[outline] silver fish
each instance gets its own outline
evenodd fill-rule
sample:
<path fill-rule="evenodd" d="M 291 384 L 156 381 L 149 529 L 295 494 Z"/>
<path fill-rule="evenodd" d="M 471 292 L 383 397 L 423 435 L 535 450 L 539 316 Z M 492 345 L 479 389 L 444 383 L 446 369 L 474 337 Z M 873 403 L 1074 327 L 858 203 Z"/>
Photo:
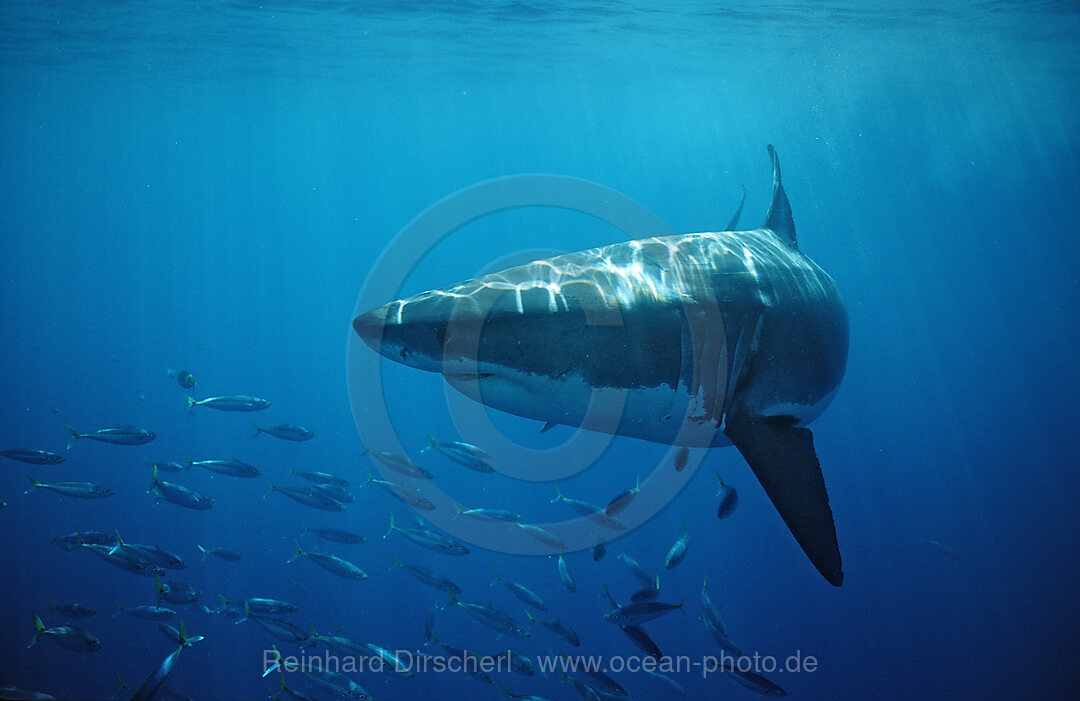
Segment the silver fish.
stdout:
<path fill-rule="evenodd" d="M 666 555 L 665 564 L 665 569 L 672 569 L 682 562 L 687 554 L 690 536 L 684 522 L 682 522 L 683 532 L 682 536 L 675 542 Z"/>
<path fill-rule="evenodd" d="M 612 517 L 616 515 L 628 507 L 633 500 L 640 491 L 640 477 L 638 477 L 636 485 L 633 489 L 625 490 L 613 497 L 603 511 L 607 516 Z"/>
<path fill-rule="evenodd" d="M 377 479 L 370 475 L 366 484 L 374 483 L 404 503 L 415 508 L 426 510 L 433 510 L 437 507 L 424 495 L 422 491 L 416 488 L 394 482 Z"/>
<path fill-rule="evenodd" d="M 388 537 L 392 532 L 396 530 L 418 545 L 434 551 L 449 555 L 462 556 L 470 553 L 467 547 L 439 533 L 423 528 L 404 528 L 395 525 L 393 514 L 391 515 L 390 528 L 384 538 Z"/>
<path fill-rule="evenodd" d="M 91 634 L 71 626 L 62 626 L 54 628 L 46 628 L 39 617 L 34 614 L 35 635 L 26 647 L 32 647 L 43 636 L 52 640 L 65 649 L 76 653 L 89 653 L 98 651 L 102 648 L 100 640 Z"/>
<path fill-rule="evenodd" d="M 319 492 L 330 498 L 343 503 L 351 503 L 354 499 L 353 495 L 344 488 L 339 485 L 331 483 L 324 483 L 322 484 L 313 484 L 311 488 L 314 492 Z"/>
<path fill-rule="evenodd" d="M 298 544 L 294 541 L 297 553 L 287 561 L 290 563 L 300 557 L 306 557 L 333 574 L 346 579 L 361 580 L 365 579 L 369 576 L 353 563 L 328 553 L 310 552 L 303 551 Z"/>
<path fill-rule="evenodd" d="M 604 509 L 590 503 L 579 500 L 566 497 L 557 490 L 557 495 L 550 503 L 565 503 L 581 515 L 599 525 L 616 530 L 627 530 L 627 526 L 614 517 L 607 514 Z"/>
<path fill-rule="evenodd" d="M 132 426 L 122 426 L 105 428 L 87 433 L 80 433 L 70 426 L 65 425 L 72 437 L 66 448 L 71 448 L 76 440 L 83 438 L 89 438 L 96 441 L 119 445 L 129 445 L 133 446 L 142 445 L 153 441 L 156 437 L 155 433 L 146 429 Z"/>
<path fill-rule="evenodd" d="M 513 619 L 510 615 L 499 609 L 487 605 L 459 600 L 454 594 L 450 593 L 451 603 L 460 607 L 480 623 L 500 633 L 514 637 L 524 638 L 530 637 L 530 633 Z"/>
<path fill-rule="evenodd" d="M 557 619 L 543 619 L 532 616 L 526 609 L 526 614 L 531 622 L 539 623 L 543 626 L 561 637 L 569 644 L 575 647 L 580 647 L 581 643 L 580 638 L 574 629 L 567 624 Z"/>
<path fill-rule="evenodd" d="M 66 603 L 54 604 L 49 599 L 45 599 L 47 606 L 50 610 L 59 612 L 69 619 L 84 619 L 92 617 L 97 614 L 97 610 L 85 605 L 76 603 Z"/>
<path fill-rule="evenodd" d="M 509 580 L 503 579 L 496 570 L 494 574 L 495 580 L 491 583 L 492 587 L 495 583 L 501 582 L 519 599 L 526 604 L 538 610 L 548 610 L 548 606 L 543 599 L 529 588 L 519 583 Z"/>
<path fill-rule="evenodd" d="M 457 584 L 435 571 L 427 568 L 402 563 L 395 554 L 395 566 L 404 569 L 422 583 L 439 591 L 448 591 L 454 594 L 460 594 L 462 590 Z"/>
<path fill-rule="evenodd" d="M 735 509 L 738 503 L 738 494 L 735 488 L 725 483 L 717 471 L 716 475 L 719 485 L 715 496 L 719 499 L 717 510 L 717 518 L 722 519 L 728 517 Z"/>
<path fill-rule="evenodd" d="M 189 584 L 173 580 L 163 583 L 158 576 L 156 586 L 159 601 L 163 600 L 173 604 L 190 604 L 197 600 L 201 595 L 201 591 Z"/>
<path fill-rule="evenodd" d="M 177 632 L 177 648 L 169 655 L 163 661 L 148 677 L 132 696 L 130 701 L 153 701 L 160 698 L 160 694 L 167 681 L 182 650 L 197 640 L 202 640 L 201 635 L 190 639 L 186 638 L 184 625 L 181 620 L 180 628 Z"/>
<path fill-rule="evenodd" d="M 196 461 L 189 458 L 189 466 L 197 466 L 222 475 L 229 476 L 247 478 L 254 478 L 260 476 L 261 472 L 253 466 L 244 462 L 234 459 L 220 459 L 200 460 Z"/>
<path fill-rule="evenodd" d="M 233 606 L 242 607 L 246 605 L 248 610 L 255 613 L 267 615 L 280 615 L 294 612 L 300 609 L 299 607 L 286 601 L 268 598 L 255 597 L 237 601 L 231 601 L 219 593 L 219 598 L 222 602 L 224 606 Z"/>
<path fill-rule="evenodd" d="M 557 564 L 558 572 L 561 580 L 565 587 L 571 592 L 576 592 L 576 585 L 569 571 L 563 555 L 560 553 L 558 557 Z"/>
<path fill-rule="evenodd" d="M 168 620 L 177 616 L 177 612 L 166 607 L 146 605 L 126 608 L 117 603 L 116 605 L 118 610 L 129 614 L 138 618 L 154 621 L 161 621 Z"/>
<path fill-rule="evenodd" d="M 204 496 L 197 492 L 181 485 L 165 481 L 159 479 L 156 465 L 153 471 L 153 481 L 148 491 L 158 499 L 163 498 L 173 504 L 194 510 L 206 510 L 212 508 L 215 499 Z"/>
<path fill-rule="evenodd" d="M 457 441 L 437 441 L 432 435 L 428 434 L 429 445 L 425 450 L 436 450 L 455 462 L 475 471 L 483 473 L 492 473 L 496 469 L 489 464 L 490 454 L 474 445 Z"/>
<path fill-rule="evenodd" d="M 488 508 L 482 508 L 462 509 L 458 506 L 456 515 L 465 515 L 479 520 L 491 522 L 498 521 L 506 522 L 510 523 L 518 521 L 522 518 L 521 514 L 502 509 Z"/>
<path fill-rule="evenodd" d="M 387 467 L 410 477 L 421 479 L 431 479 L 435 476 L 430 472 L 418 466 L 407 456 L 391 452 L 371 450 L 361 438 L 363 450 L 362 455 L 369 455 L 375 460 Z"/>
<path fill-rule="evenodd" d="M 530 524 L 516 522 L 513 524 L 540 542 L 550 547 L 560 550 L 567 550 L 569 546 L 551 532 L 541 527 Z"/>
<path fill-rule="evenodd" d="M 178 473 L 188 468 L 176 461 L 164 461 L 154 462 L 146 461 L 150 466 L 155 467 L 162 471 L 174 473 Z"/>
<path fill-rule="evenodd" d="M 206 555 L 212 555 L 220 559 L 233 562 L 238 561 L 242 558 L 241 554 L 234 550 L 227 548 L 221 548 L 207 549 L 202 546 L 197 544 L 197 547 L 203 555 L 203 559 L 205 559 Z"/>
<path fill-rule="evenodd" d="M 348 487 L 350 482 L 340 477 L 327 472 L 313 471 L 297 471 L 290 467 L 289 472 L 316 484 L 335 484 L 342 487 Z"/>
<path fill-rule="evenodd" d="M 57 454 L 42 450 L 9 449 L 0 451 L 0 456 L 25 463 L 42 465 L 53 464 L 57 464 L 65 461 L 64 457 Z"/>
<path fill-rule="evenodd" d="M 255 621 L 261 627 L 277 639 L 294 644 L 302 648 L 314 645 L 315 641 L 305 632 L 295 625 L 287 621 L 275 618 L 256 615 L 250 612 L 250 608 L 245 605 L 243 616 L 237 623 L 241 623 L 247 620 Z"/>
<path fill-rule="evenodd" d="M 31 490 L 38 488 L 46 489 L 65 496 L 87 499 L 105 498 L 115 495 L 115 491 L 110 488 L 88 482 L 59 482 L 48 484 L 39 482 L 28 474 L 28 478 L 32 484 Z"/>
<path fill-rule="evenodd" d="M 604 620 L 621 625 L 639 625 L 682 607 L 683 603 L 675 604 L 653 601 L 645 601 L 643 602 L 636 602 L 613 609 L 603 616 Z"/>
<path fill-rule="evenodd" d="M 262 433 L 266 433 L 280 439 L 296 442 L 301 442 L 313 439 L 315 436 L 314 432 L 302 426 L 291 424 L 283 424 L 267 428 L 260 427 L 252 418 L 251 422 L 256 432 L 255 437 Z"/>
<path fill-rule="evenodd" d="M 336 512 L 345 511 L 345 505 L 322 492 L 318 492 L 309 487 L 300 488 L 292 487 L 278 487 L 270 480 L 270 493 L 279 492 L 301 504 L 324 511 Z"/>
<path fill-rule="evenodd" d="M 331 528 L 311 528 L 305 524 L 304 529 L 318 537 L 319 539 L 344 544 L 361 544 L 365 542 L 366 538 L 359 534 L 344 530 Z"/>
<path fill-rule="evenodd" d="M 225 395 L 227 396 L 212 397 L 201 400 L 197 400 L 190 396 L 187 397 L 189 410 L 193 410 L 197 406 L 203 406 L 223 411 L 242 412 L 255 411 L 267 409 L 271 404 L 268 400 L 246 395 Z"/>
<path fill-rule="evenodd" d="M 626 553 L 624 548 L 618 557 L 626 563 L 630 568 L 635 577 L 644 585 L 651 586 L 655 580 L 654 576 L 649 574 L 640 564 Z"/>

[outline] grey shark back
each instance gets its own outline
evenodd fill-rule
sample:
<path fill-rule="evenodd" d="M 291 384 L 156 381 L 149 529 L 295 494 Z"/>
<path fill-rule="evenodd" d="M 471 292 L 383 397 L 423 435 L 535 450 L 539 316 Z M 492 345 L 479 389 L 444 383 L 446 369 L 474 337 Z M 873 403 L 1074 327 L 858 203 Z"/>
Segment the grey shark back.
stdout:
<path fill-rule="evenodd" d="M 523 417 L 670 444 L 697 446 L 737 446 L 807 555 L 827 580 L 838 586 L 843 578 L 831 511 L 807 424 L 826 408 L 842 378 L 846 364 L 848 337 L 846 312 L 833 279 L 798 249 L 790 206 L 782 185 L 778 157 L 770 144 L 774 175 L 772 202 L 761 229 L 697 233 L 641 239 L 540 260 L 399 300 L 367 312 L 354 319 L 353 328 L 374 350 L 399 363 L 442 374 L 453 387 L 484 405 Z"/>

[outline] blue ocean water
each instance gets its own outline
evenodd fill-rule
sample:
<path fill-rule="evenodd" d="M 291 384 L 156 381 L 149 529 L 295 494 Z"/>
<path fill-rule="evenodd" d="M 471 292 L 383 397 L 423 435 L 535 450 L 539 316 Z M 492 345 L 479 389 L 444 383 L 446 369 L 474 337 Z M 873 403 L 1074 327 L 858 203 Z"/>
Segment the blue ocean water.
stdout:
<path fill-rule="evenodd" d="M 496 605 L 524 624 L 522 605 L 493 580 L 493 571 L 531 586 L 582 638 L 575 649 L 535 623 L 527 640 L 501 637 L 452 606 L 435 614 L 439 639 L 488 654 L 511 647 L 531 657 L 640 655 L 605 614 L 604 585 L 623 603 L 639 585 L 616 556 L 623 548 L 661 578 L 662 598 L 685 608 L 646 625 L 665 654 L 696 660 L 719 651 L 700 621 L 699 593 L 705 576 L 734 642 L 751 655 L 815 658 L 816 669 L 765 674 L 796 698 L 1065 698 L 1075 682 L 1080 477 L 1077 473 L 1078 214 L 1080 84 L 1075 69 L 1080 18 L 1073 3 L 802 3 L 398 3 L 375 8 L 350 2 L 74 3 L 5 2 L 0 8 L 0 319 L 4 341 L 0 449 L 35 448 L 62 453 L 67 462 L 45 467 L 4 460 L 1 475 L 0 682 L 66 699 L 103 699 L 140 682 L 175 648 L 152 624 L 115 609 L 155 602 L 154 582 L 52 544 L 49 533 L 116 529 L 127 541 L 160 544 L 188 560 L 177 576 L 203 590 L 202 603 L 264 595 L 296 603 L 293 624 L 402 650 L 425 650 L 424 618 L 445 597 L 394 568 L 394 558 L 435 569 L 461 584 L 464 600 Z M 578 591 L 564 589 L 552 560 L 482 550 L 458 559 L 420 549 L 387 527 L 414 524 L 412 511 L 364 480 L 375 467 L 363 453 L 346 383 L 346 350 L 354 304 L 381 252 L 414 217 L 460 189 L 503 176 L 541 172 L 597 182 L 643 205 L 676 232 L 720 230 L 747 189 L 744 227 L 758 226 L 770 194 L 769 142 L 780 154 L 802 249 L 835 278 L 847 302 L 852 337 L 847 375 L 833 404 L 813 426 L 844 557 L 846 582 L 835 590 L 811 568 L 736 450 L 713 450 L 688 486 L 663 512 L 613 542 L 600 563 L 586 551 L 566 554 Z M 557 491 L 600 504 L 665 462 L 667 448 L 621 437 L 589 470 L 552 485 L 474 473 L 422 449 L 428 434 L 458 436 L 441 378 L 386 363 L 383 389 L 399 440 L 461 502 L 519 510 L 539 523 L 573 516 L 551 500 Z M 527 206 L 477 219 L 417 256 L 400 294 L 446 285 L 534 249 L 577 250 L 623 240 L 625 233 L 576 211 Z M 169 687 L 194 699 L 266 699 L 279 677 L 260 677 L 271 638 L 262 628 L 187 607 L 181 613 L 189 632 L 206 637 L 180 656 Z M 147 495 L 151 461 L 239 457 L 281 485 L 301 484 L 287 469 L 325 470 L 348 478 L 356 500 L 341 513 L 321 513 L 268 492 L 268 484 L 201 471 L 162 476 L 214 497 L 210 511 L 189 511 Z M 505 698 L 504 692 L 576 699 L 559 675 L 495 673 L 492 686 L 465 674 L 421 673 L 405 679 L 367 671 L 354 678 L 378 699 Z M 296 444 L 253 434 L 247 416 L 188 406 L 169 368 L 194 372 L 197 396 L 244 393 L 272 400 L 259 424 L 298 423 L 315 430 L 315 440 Z M 62 626 L 44 600 L 88 603 L 100 613 L 78 624 L 102 639 L 102 651 L 80 656 L 44 640 L 29 649 L 34 614 Z M 363 545 L 325 547 L 369 572 L 365 581 L 343 580 L 294 555 L 293 540 L 315 547 L 303 524 L 352 529 L 369 538 Z M 158 439 L 140 448 L 68 440 L 65 423 L 84 431 L 128 423 L 156 431 Z M 693 699 L 755 696 L 722 673 L 702 676 L 701 669 L 671 675 Z M 28 488 L 27 473 L 40 481 L 91 480 L 117 490 L 111 499 L 79 500 Z M 571 439 L 565 426 L 541 435 L 537 421 L 491 416 L 509 438 L 542 449 Z M 634 699 L 676 699 L 677 693 L 647 673 L 612 672 Z M 714 470 L 740 491 L 738 510 L 717 521 Z M 686 561 L 663 572 L 664 554 L 683 531 L 692 535 Z M 196 545 L 237 549 L 239 562 L 200 557 Z M 289 685 L 320 694 L 293 673 Z"/>

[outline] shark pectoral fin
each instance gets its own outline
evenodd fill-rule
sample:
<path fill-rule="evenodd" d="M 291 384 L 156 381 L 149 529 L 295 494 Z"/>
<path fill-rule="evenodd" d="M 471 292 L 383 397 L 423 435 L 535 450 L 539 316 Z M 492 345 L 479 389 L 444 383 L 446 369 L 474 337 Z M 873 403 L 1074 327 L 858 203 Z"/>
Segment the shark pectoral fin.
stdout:
<path fill-rule="evenodd" d="M 824 480 L 814 448 L 810 429 L 793 426 L 781 419 L 736 417 L 729 417 L 724 432 L 744 457 L 797 541 L 819 572 L 834 586 L 840 586 L 843 579 L 842 565 L 833 517 Z"/>

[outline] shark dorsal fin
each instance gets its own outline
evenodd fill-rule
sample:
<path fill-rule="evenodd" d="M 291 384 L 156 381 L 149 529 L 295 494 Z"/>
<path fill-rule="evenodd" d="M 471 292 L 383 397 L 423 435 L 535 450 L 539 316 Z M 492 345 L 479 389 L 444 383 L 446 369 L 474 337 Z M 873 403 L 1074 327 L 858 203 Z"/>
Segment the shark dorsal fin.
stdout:
<path fill-rule="evenodd" d="M 797 249 L 796 233 L 789 202 L 782 184 L 780 164 L 774 147 L 770 144 L 768 150 L 773 165 L 773 189 L 771 203 L 762 227 L 771 230 L 781 239 L 793 248 Z"/>

